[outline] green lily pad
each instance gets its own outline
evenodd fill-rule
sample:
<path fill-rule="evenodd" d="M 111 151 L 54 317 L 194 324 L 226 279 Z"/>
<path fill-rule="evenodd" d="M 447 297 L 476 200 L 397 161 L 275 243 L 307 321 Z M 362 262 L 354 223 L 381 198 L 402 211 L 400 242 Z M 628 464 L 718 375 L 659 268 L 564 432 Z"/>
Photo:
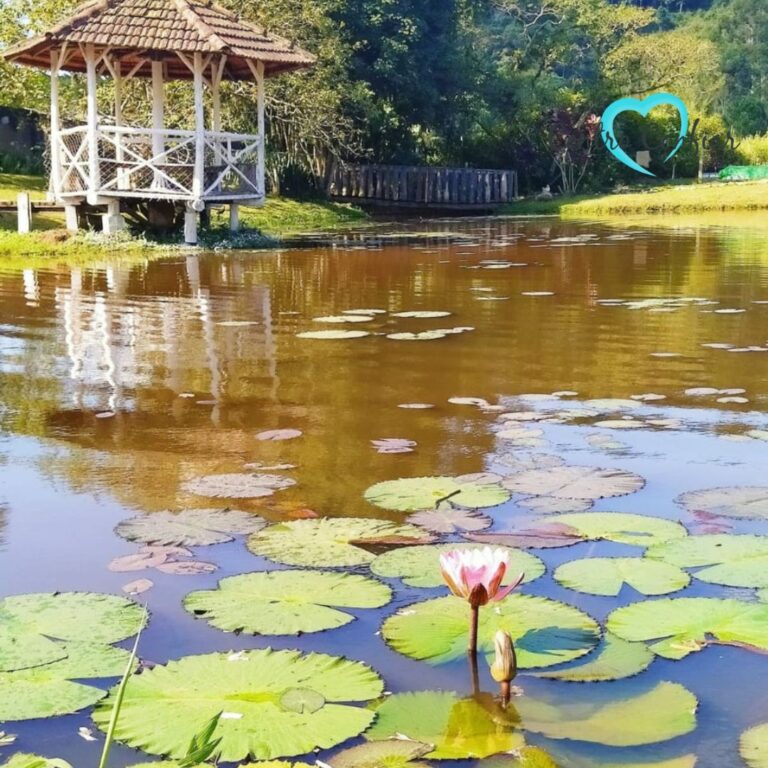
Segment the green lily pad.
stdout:
<path fill-rule="evenodd" d="M 333 768 L 426 768 L 425 764 L 412 762 L 432 751 L 432 745 L 398 738 L 388 740 L 368 742 L 352 747 L 337 753 L 331 759 Z"/>
<path fill-rule="evenodd" d="M 429 759 L 453 759 L 482 758 L 524 746 L 524 737 L 516 727 L 514 714 L 503 710 L 488 693 L 476 698 L 460 698 L 457 694 L 449 692 L 423 691 L 396 694 L 385 699 L 377 709 L 376 724 L 364 735 L 369 741 L 388 740 L 402 735 L 417 742 L 433 745 L 433 749 L 424 756 Z"/>
<path fill-rule="evenodd" d="M 390 578 L 401 578 L 408 586 L 427 588 L 445 585 L 441 572 L 439 558 L 441 553 L 457 549 L 481 549 L 476 545 L 463 543 L 441 544 L 398 548 L 379 555 L 371 564 L 371 571 L 380 576 Z M 524 582 L 530 582 L 543 575 L 546 569 L 542 561 L 529 553 L 518 550 L 504 547 L 509 557 L 509 565 L 503 583 L 508 584 L 515 580 L 521 572 L 525 574 Z"/>
<path fill-rule="evenodd" d="M 92 593 L 66 593 L 50 594 L 45 593 L 13 596 L 0 600 L 0 673 L 31 668 L 66 659 L 67 653 L 63 645 L 54 641 L 85 641 L 93 643 L 109 644 L 126 639 L 137 632 L 143 618 L 143 609 L 131 601 L 117 596 Z"/>
<path fill-rule="evenodd" d="M 566 668 L 533 673 L 537 677 L 555 679 L 573 682 L 601 682 L 622 679 L 634 676 L 648 668 L 655 657 L 645 644 L 628 642 L 607 632 L 598 648 L 594 652 L 574 665 L 570 665 Z"/>
<path fill-rule="evenodd" d="M 549 469 L 532 470 L 518 474 L 504 481 L 504 487 L 515 492 L 560 498 L 581 499 L 596 499 L 620 496 L 630 494 L 643 488 L 645 481 L 639 476 L 632 473 L 616 469 L 604 469 L 592 467 L 566 465 Z"/>
<path fill-rule="evenodd" d="M 618 596 L 625 584 L 644 595 L 662 595 L 685 588 L 690 582 L 690 576 L 675 565 L 641 558 L 623 557 L 614 558 L 586 558 L 566 563 L 558 567 L 554 573 L 555 580 L 565 587 L 590 594 L 610 596 Z"/>
<path fill-rule="evenodd" d="M 213 736 L 221 739 L 220 760 L 226 762 L 249 758 L 266 759 L 305 754 L 317 748 L 327 749 L 358 735 L 372 723 L 374 712 L 353 704 L 377 698 L 383 690 L 382 681 L 376 673 L 364 664 L 322 654 L 303 654 L 298 651 L 262 649 L 229 654 L 216 653 L 186 657 L 152 669 L 132 678 L 126 689 L 115 734 L 117 740 L 150 753 L 178 759 L 185 755 L 191 739 L 218 713 L 223 712 Z M 326 703 L 314 712 L 295 712 L 280 705 L 286 691 L 296 688 L 311 689 L 324 698 Z M 115 690 L 94 711 L 94 721 L 103 730 L 109 725 Z"/>
<path fill-rule="evenodd" d="M 706 512 L 713 515 L 744 519 L 768 519 L 768 487 L 728 487 L 702 490 L 686 493 L 680 496 L 677 501 L 690 511 Z"/>
<path fill-rule="evenodd" d="M 214 498 L 235 498 L 239 499 L 254 498 L 272 495 L 274 491 L 284 489 L 296 485 L 296 481 L 291 478 L 282 475 L 268 474 L 226 473 L 205 476 L 183 483 L 181 487 L 186 493 Z"/>
<path fill-rule="evenodd" d="M 470 508 L 490 507 L 505 503 L 512 495 L 499 485 L 492 484 L 462 483 L 451 477 L 427 477 L 407 478 L 377 483 L 367 489 L 364 496 L 368 502 L 385 509 L 408 512 L 435 508 L 439 503 L 448 503 Z"/>
<path fill-rule="evenodd" d="M 267 635 L 295 635 L 340 627 L 354 620 L 353 616 L 337 608 L 377 608 L 387 604 L 391 598 L 391 589 L 380 582 L 360 575 L 339 572 L 303 571 L 272 571 L 238 575 L 220 580 L 218 589 L 193 592 L 184 599 L 184 606 L 186 610 L 209 621 L 212 625 L 225 631 Z"/>
<path fill-rule="evenodd" d="M 697 756 L 693 754 L 682 755 L 677 757 L 649 762 L 639 762 L 631 760 L 627 762 L 616 762 L 612 760 L 607 762 L 597 759 L 574 754 L 570 751 L 555 750 L 556 759 L 560 760 L 560 765 L 569 768 L 694 768 L 697 762 Z"/>
<path fill-rule="evenodd" d="M 106 695 L 107 690 L 73 681 L 79 679 L 92 679 L 104 677 L 118 677 L 124 675 L 130 656 L 128 651 L 108 645 L 78 641 L 71 641 L 57 644 L 64 656 L 61 660 L 40 666 L 11 672 L 0 672 L 0 722 L 7 722 L 49 717 L 76 712 L 94 704 Z"/>
<path fill-rule="evenodd" d="M 596 646 L 600 638 L 600 627 L 591 617 L 574 607 L 542 597 L 518 594 L 512 594 L 499 603 L 495 603 L 480 610 L 478 634 L 478 650 L 490 656 L 494 650 L 493 640 L 495 633 L 500 629 L 508 632 L 514 641 L 519 668 L 548 667 L 584 656 Z M 382 636 L 397 651 L 409 657 L 437 664 L 448 662 L 466 654 L 469 619 L 468 603 L 450 595 L 407 606 L 386 620 L 382 628 Z"/>
<path fill-rule="evenodd" d="M 570 690 L 566 698 L 553 698 L 549 701 L 524 695 L 513 702 L 524 728 L 552 739 L 567 739 L 620 747 L 637 746 L 662 742 L 692 732 L 696 726 L 697 698 L 689 691 L 678 683 L 660 682 L 651 689 L 640 694 L 606 701 L 595 697 L 591 692 Z"/>
<path fill-rule="evenodd" d="M 551 755 L 539 747 L 526 746 L 514 751 L 513 755 L 483 761 L 479 768 L 561 768 Z"/>
<path fill-rule="evenodd" d="M 618 609 L 609 615 L 606 625 L 607 630 L 631 642 L 651 642 L 650 648 L 658 655 L 671 659 L 680 659 L 711 644 L 730 644 L 756 651 L 768 651 L 768 604 L 758 603 L 749 603 L 731 599 L 699 598 L 670 598 L 632 604 Z"/>
<path fill-rule="evenodd" d="M 33 754 L 23 753 L 16 753 L 0 766 L 0 768 L 72 768 L 71 764 L 59 758 L 48 758 Z"/>
<path fill-rule="evenodd" d="M 694 575 L 698 579 L 705 582 L 736 587 L 768 587 L 768 536 L 748 535 L 718 534 L 691 536 L 652 547 L 646 551 L 646 557 L 684 568 L 698 568 Z"/>
<path fill-rule="evenodd" d="M 647 547 L 654 544 L 687 536 L 687 531 L 680 523 L 661 518 L 627 513 L 597 512 L 585 512 L 552 516 L 543 521 L 544 525 L 559 524 L 574 529 L 582 536 L 590 540 L 606 540 L 624 544 Z"/>
<path fill-rule="evenodd" d="M 243 535 L 255 532 L 266 526 L 266 521 L 262 518 L 247 512 L 229 509 L 214 508 L 212 509 L 186 509 L 179 512 L 165 511 L 132 517 L 122 521 L 116 526 L 115 531 L 118 535 L 130 541 L 163 546 L 203 546 L 233 541 L 235 535 Z"/>
<path fill-rule="evenodd" d="M 741 756 L 750 768 L 768 768 L 768 723 L 752 727 L 741 734 L 739 742 L 739 751 Z"/>
<path fill-rule="evenodd" d="M 407 524 L 398 524 L 382 520 L 361 518 L 323 518 L 291 521 L 274 525 L 252 535 L 248 540 L 248 548 L 255 554 L 283 564 L 303 566 L 340 567 L 369 564 L 376 556 L 365 548 L 369 542 L 373 545 L 383 540 L 404 544 L 410 543 L 414 544 L 432 540 L 423 529 Z"/>

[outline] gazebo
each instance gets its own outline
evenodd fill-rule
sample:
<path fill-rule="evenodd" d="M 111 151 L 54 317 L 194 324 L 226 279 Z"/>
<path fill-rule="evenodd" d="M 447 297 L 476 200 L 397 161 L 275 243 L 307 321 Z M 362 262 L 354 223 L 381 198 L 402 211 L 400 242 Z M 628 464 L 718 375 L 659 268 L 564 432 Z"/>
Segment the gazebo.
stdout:
<path fill-rule="evenodd" d="M 97 0 L 78 7 L 72 16 L 43 34 L 19 43 L 3 52 L 6 60 L 51 71 L 51 190 L 54 200 L 64 206 L 68 229 L 78 229 L 78 206 L 107 206 L 102 218 L 104 231 L 111 234 L 124 226 L 120 208 L 135 200 L 175 202 L 185 204 L 185 241 L 196 244 L 199 214 L 210 204 L 229 204 L 231 229 L 239 228 L 238 206 L 264 204 L 264 79 L 313 64 L 315 57 L 287 40 L 248 23 L 220 6 L 200 0 Z M 220 87 L 223 80 L 255 80 L 257 87 L 257 135 L 236 134 L 222 130 Z M 85 73 L 87 89 L 87 124 L 63 128 L 60 114 L 59 73 Z M 165 126 L 165 83 L 175 80 L 192 80 L 194 98 L 194 130 L 171 130 Z M 132 78 L 151 78 L 152 127 L 126 125 L 122 113 L 124 86 Z M 97 86 L 102 77 L 113 78 L 114 101 L 111 115 L 100 115 L 97 106 Z M 210 94 L 206 111 L 206 91 Z"/>

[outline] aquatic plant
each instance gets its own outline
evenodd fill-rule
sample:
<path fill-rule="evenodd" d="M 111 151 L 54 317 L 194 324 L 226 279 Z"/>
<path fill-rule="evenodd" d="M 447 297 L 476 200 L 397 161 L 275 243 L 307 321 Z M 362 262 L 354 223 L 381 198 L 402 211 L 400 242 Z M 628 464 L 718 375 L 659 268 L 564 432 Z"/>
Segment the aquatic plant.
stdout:
<path fill-rule="evenodd" d="M 490 667 L 491 677 L 500 684 L 502 702 L 505 706 L 510 700 L 511 689 L 510 684 L 517 674 L 517 661 L 513 642 L 509 634 L 502 630 L 498 630 L 494 637 L 495 658 Z"/>
<path fill-rule="evenodd" d="M 509 556 L 505 550 L 486 547 L 482 549 L 456 549 L 440 554 L 441 573 L 444 579 L 453 594 L 468 601 L 471 609 L 470 632 L 468 650 L 472 657 L 476 657 L 479 614 L 479 608 L 492 601 L 499 602 L 523 582 L 525 576 L 522 572 L 514 582 L 506 586 L 501 585 L 508 566 Z"/>

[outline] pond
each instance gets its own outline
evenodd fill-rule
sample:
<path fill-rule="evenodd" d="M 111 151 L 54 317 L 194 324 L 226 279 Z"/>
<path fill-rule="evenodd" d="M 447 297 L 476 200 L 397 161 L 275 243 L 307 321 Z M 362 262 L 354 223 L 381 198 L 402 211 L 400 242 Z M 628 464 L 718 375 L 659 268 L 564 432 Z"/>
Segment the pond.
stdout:
<path fill-rule="evenodd" d="M 520 766 L 513 754 L 525 743 L 541 747 L 563 766 L 740 767 L 739 736 L 768 717 L 768 527 L 768 261 L 762 236 L 748 229 L 481 218 L 387 225 L 340 237 L 326 247 L 251 253 L 181 253 L 143 264 L 0 272 L 0 599 L 30 593 L 130 593 L 151 612 L 138 648 L 143 667 L 125 715 L 123 739 L 153 755 L 187 747 L 190 726 L 222 711 L 230 751 L 337 765 L 335 742 L 352 747 L 378 711 L 368 738 L 406 736 L 433 746 L 418 764 Z M 96 765 L 104 738 L 91 718 L 95 701 L 119 679 L 138 619 L 117 600 L 100 605 L 63 595 L 0 603 L 0 729 L 17 735 L 14 746 L 0 747 L 0 761 L 16 750 L 66 758 L 76 766 Z M 477 542 L 513 546 L 511 567 L 526 570 L 526 582 L 504 601 L 480 609 L 483 622 L 508 628 L 516 641 L 520 668 L 510 709 L 501 709 L 483 652 L 475 698 L 465 655 L 467 607 L 440 585 L 436 551 L 411 549 L 412 544 L 464 542 L 463 533 Z M 124 745 L 114 747 L 111 764 L 125 767 L 155 758 Z M 768 760 L 768 733 L 757 731 L 742 744 L 754 760 Z M 343 656 L 374 669 L 313 657 L 297 660 L 283 649 Z M 248 675 L 279 679 L 245 692 Z M 222 652 L 167 668 L 169 659 Z M 223 582 L 228 577 L 267 571 L 275 575 Z M 179 519 L 163 512 L 216 509 Z M 326 738 L 330 748 L 301 755 Z M 383 486 L 387 480 L 436 478 Z"/>

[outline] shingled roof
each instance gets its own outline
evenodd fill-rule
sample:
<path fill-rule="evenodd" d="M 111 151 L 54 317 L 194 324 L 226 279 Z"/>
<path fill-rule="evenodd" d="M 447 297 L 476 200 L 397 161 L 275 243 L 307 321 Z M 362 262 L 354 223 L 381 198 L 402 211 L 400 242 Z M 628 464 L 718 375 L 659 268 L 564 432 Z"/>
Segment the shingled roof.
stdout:
<path fill-rule="evenodd" d="M 82 5 L 68 18 L 43 34 L 23 41 L 4 51 L 3 56 L 10 61 L 44 69 L 50 68 L 50 52 L 68 42 L 69 55 L 64 69 L 73 72 L 85 72 L 85 61 L 79 45 L 92 44 L 99 49 L 107 48 L 130 68 L 144 58 L 166 61 L 168 79 L 190 79 L 191 73 L 175 53 L 189 54 L 196 53 L 225 55 L 227 60 L 224 76 L 228 79 L 252 79 L 252 74 L 247 61 L 263 61 L 267 76 L 308 66 L 315 62 L 315 57 L 287 40 L 242 20 L 235 14 L 213 3 L 190 0 L 96 0 Z M 135 73 L 139 76 L 149 76 L 151 68 L 149 62 Z"/>

